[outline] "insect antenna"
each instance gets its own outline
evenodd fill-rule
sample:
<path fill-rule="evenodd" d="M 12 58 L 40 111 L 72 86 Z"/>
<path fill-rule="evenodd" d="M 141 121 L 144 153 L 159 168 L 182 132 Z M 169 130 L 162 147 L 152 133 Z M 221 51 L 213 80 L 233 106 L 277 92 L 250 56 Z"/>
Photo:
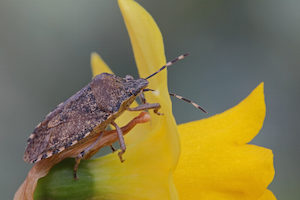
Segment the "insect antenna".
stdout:
<path fill-rule="evenodd" d="M 195 107 L 199 109 L 205 113 L 207 113 L 203 108 L 196 103 L 186 98 L 173 93 L 169 93 L 169 95 L 177 98 L 191 104 Z M 146 88 L 142 91 L 145 92 L 150 91 L 155 92 L 157 91 L 149 88 Z"/>
<path fill-rule="evenodd" d="M 167 62 L 166 65 L 162 66 L 159 70 L 150 75 L 146 78 L 144 79 L 148 79 L 155 75 L 164 69 L 172 65 L 176 62 L 183 59 L 190 54 L 186 53 L 184 54 L 183 54 L 179 56 L 171 61 Z"/>
<path fill-rule="evenodd" d="M 186 99 L 186 98 L 173 93 L 169 93 L 171 97 L 172 96 L 175 97 L 186 102 L 191 104 L 195 107 L 199 109 L 205 113 L 207 113 L 203 108 L 194 102 L 188 99 Z"/>

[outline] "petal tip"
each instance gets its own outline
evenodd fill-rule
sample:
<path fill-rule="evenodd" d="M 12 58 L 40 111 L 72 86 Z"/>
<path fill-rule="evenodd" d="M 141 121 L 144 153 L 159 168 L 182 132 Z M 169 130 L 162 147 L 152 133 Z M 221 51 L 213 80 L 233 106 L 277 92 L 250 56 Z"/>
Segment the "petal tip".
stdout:
<path fill-rule="evenodd" d="M 96 58 L 99 57 L 100 57 L 98 53 L 96 52 L 91 52 L 90 56 L 91 60 Z"/>
<path fill-rule="evenodd" d="M 264 93 L 264 82 L 261 82 L 257 87 L 256 89 Z"/>
<path fill-rule="evenodd" d="M 93 77 L 94 77 L 99 74 L 106 72 L 112 74 L 113 74 L 113 73 L 108 66 L 97 52 L 92 52 L 90 55 L 90 60 L 92 71 Z"/>

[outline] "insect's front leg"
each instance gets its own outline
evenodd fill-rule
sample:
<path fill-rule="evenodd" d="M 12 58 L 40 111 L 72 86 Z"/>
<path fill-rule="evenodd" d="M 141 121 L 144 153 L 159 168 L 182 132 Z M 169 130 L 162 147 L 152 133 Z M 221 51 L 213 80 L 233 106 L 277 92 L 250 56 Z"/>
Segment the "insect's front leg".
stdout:
<path fill-rule="evenodd" d="M 127 110 L 132 111 L 138 111 L 150 109 L 155 109 L 152 111 L 158 115 L 162 115 L 164 114 L 157 111 L 161 108 L 161 107 L 159 103 L 155 103 L 149 104 L 150 103 L 145 103 L 133 108 L 127 108 Z"/>
<path fill-rule="evenodd" d="M 145 104 L 146 102 L 146 100 L 143 92 L 142 91 L 139 95 L 140 101 L 141 99 L 142 104 Z"/>

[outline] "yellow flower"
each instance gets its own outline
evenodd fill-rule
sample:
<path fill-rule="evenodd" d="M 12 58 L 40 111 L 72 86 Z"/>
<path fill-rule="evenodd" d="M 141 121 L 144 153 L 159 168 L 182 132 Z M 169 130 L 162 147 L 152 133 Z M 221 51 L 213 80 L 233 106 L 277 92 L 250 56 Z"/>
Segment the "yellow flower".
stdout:
<path fill-rule="evenodd" d="M 267 188 L 274 175 L 272 151 L 264 148 L 248 144 L 261 128 L 265 117 L 265 108 L 263 88 L 263 84 L 259 85 L 246 99 L 236 106 L 221 114 L 205 119 L 177 126 L 173 117 L 171 103 L 167 87 L 167 70 L 161 72 L 150 80 L 149 88 L 159 91 L 156 93 L 147 93 L 146 98 L 148 102 L 161 104 L 163 116 L 158 116 L 150 112 L 151 122 L 136 126 L 125 138 L 127 150 L 124 155 L 125 163 L 120 163 L 118 156 L 114 153 L 82 163 L 79 168 L 80 179 L 75 182 L 70 179 L 72 164 L 60 165 L 52 170 L 50 174 L 39 182 L 36 194 L 37 199 L 47 198 L 52 199 L 66 199 L 72 197 L 72 199 L 121 199 L 125 200 L 146 199 L 189 199 L 275 199 L 274 195 Z M 119 4 L 130 38 L 140 77 L 145 77 L 153 72 L 166 63 L 162 37 L 159 29 L 150 15 L 138 4 L 132 0 L 118 0 Z M 112 73 L 98 54 L 92 52 L 91 59 L 92 70 L 94 75 L 104 72 Z M 116 122 L 121 126 L 138 114 L 133 112 L 125 112 Z M 70 173 L 70 177 L 66 177 L 65 172 Z"/>

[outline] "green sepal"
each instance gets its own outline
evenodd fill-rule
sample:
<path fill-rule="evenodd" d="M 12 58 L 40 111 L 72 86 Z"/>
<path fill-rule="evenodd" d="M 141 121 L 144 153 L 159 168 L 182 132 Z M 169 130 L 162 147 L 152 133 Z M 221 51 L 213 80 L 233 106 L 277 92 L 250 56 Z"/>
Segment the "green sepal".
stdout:
<path fill-rule="evenodd" d="M 77 171 L 78 178 L 76 181 L 73 177 L 73 167 L 75 163 L 74 159 L 65 159 L 65 160 L 53 167 L 46 177 L 41 178 L 38 182 L 37 187 L 34 194 L 34 200 L 65 200 L 69 199 L 76 200 L 90 199 L 94 194 L 94 178 L 87 166 L 88 162 L 82 161 L 79 166 L 78 173 Z"/>

